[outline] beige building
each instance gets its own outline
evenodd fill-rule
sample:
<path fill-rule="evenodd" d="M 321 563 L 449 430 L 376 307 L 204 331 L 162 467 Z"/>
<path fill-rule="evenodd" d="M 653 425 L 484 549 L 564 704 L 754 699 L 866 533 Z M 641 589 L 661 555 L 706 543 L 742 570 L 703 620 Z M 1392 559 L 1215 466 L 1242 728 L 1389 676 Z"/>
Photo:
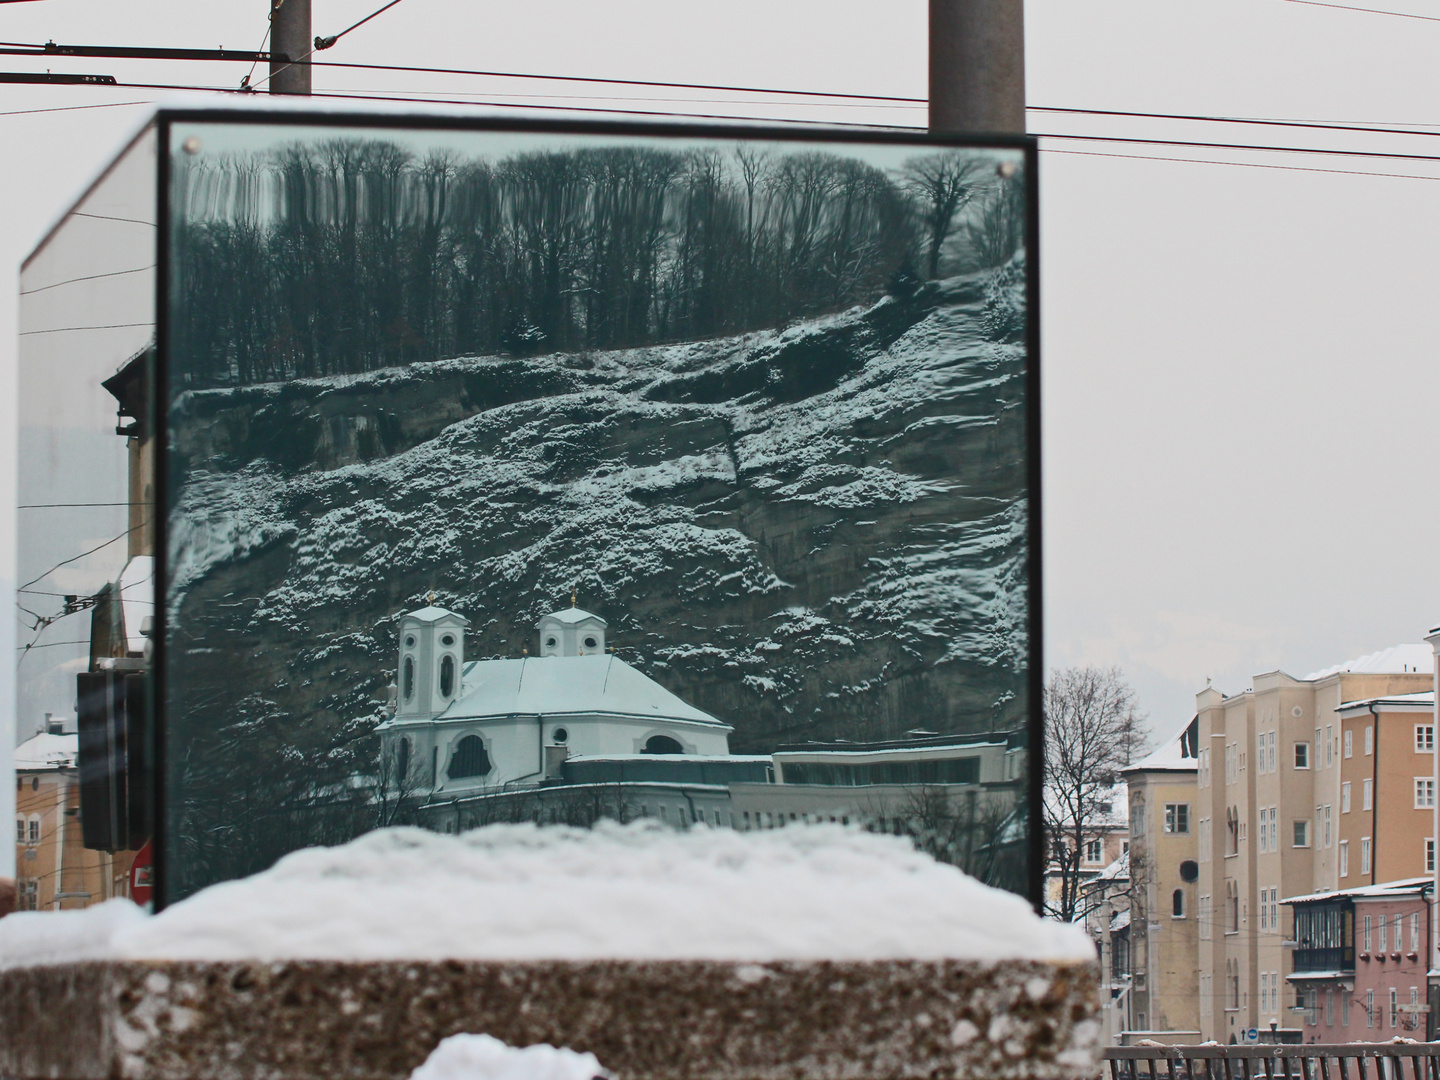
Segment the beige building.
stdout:
<path fill-rule="evenodd" d="M 127 895 L 128 859 L 84 848 L 79 817 L 80 791 L 77 765 L 78 735 L 60 733 L 58 723 L 48 729 L 15 748 L 16 792 L 16 878 L 17 910 L 49 911 L 82 908 L 118 895 Z"/>
<path fill-rule="evenodd" d="M 1129 947 L 1130 953 L 1129 1030 L 1162 1040 L 1198 1041 L 1199 1015 L 1195 990 L 1196 952 L 1199 928 L 1197 841 L 1197 721 L 1193 719 L 1149 756 L 1122 770 L 1129 792 L 1130 825 L 1129 868 L 1130 888 Z"/>
<path fill-rule="evenodd" d="M 1417 867 L 1425 865 L 1423 840 L 1434 836 L 1433 825 L 1416 826 L 1425 815 L 1408 803 L 1424 794 L 1412 777 L 1434 774 L 1432 734 L 1430 755 L 1400 752 L 1396 740 L 1417 739 L 1403 696 L 1433 691 L 1432 652 L 1423 645 L 1401 645 L 1296 679 L 1279 670 L 1255 676 L 1252 689 L 1227 697 L 1210 687 L 1197 695 L 1198 745 L 1197 796 L 1199 1025 L 1204 1038 L 1239 1042 L 1247 1029 L 1296 1028 L 1289 950 L 1292 913 L 1280 900 L 1359 884 L 1361 840 L 1370 841 L 1371 872 L 1402 877 L 1411 864 L 1406 846 L 1417 847 Z M 1388 786 L 1377 824 L 1373 811 L 1363 811 L 1363 771 L 1369 767 L 1372 793 L 1378 780 Z M 1384 777 L 1375 772 L 1374 754 L 1365 757 L 1365 728 L 1385 725 L 1378 742 Z M 1391 770 L 1405 779 L 1397 795 Z"/>

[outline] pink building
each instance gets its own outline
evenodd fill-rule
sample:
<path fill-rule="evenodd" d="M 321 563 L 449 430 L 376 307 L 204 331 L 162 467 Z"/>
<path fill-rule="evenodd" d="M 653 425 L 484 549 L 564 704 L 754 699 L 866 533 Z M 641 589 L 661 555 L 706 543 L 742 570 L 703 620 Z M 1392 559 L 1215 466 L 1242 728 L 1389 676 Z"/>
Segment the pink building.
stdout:
<path fill-rule="evenodd" d="M 1286 979 L 1295 992 L 1291 1015 L 1300 1018 L 1305 1043 L 1380 1042 L 1396 1037 L 1426 1038 L 1427 958 L 1431 949 L 1428 909 L 1433 897 L 1433 879 L 1427 876 L 1281 900 L 1294 911 L 1293 971 Z"/>

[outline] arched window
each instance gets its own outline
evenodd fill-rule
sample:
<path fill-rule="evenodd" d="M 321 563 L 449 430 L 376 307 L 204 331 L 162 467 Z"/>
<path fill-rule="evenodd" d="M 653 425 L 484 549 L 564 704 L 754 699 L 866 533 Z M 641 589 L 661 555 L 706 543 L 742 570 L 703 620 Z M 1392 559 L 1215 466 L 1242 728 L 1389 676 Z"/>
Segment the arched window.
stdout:
<path fill-rule="evenodd" d="M 681 744 L 675 739 L 665 735 L 656 735 L 649 738 L 644 745 L 641 753 L 650 754 L 683 754 L 684 750 Z"/>
<path fill-rule="evenodd" d="M 399 742 L 396 757 L 396 782 L 403 784 L 408 778 L 410 766 L 410 747 L 409 740 L 402 738 Z"/>
<path fill-rule="evenodd" d="M 1172 918 L 1185 918 L 1185 895 L 1183 889 L 1175 889 L 1172 895 Z"/>
<path fill-rule="evenodd" d="M 453 694 L 455 679 L 455 661 L 453 656 L 447 655 L 442 658 L 440 670 L 440 692 L 442 697 L 449 698 Z"/>
<path fill-rule="evenodd" d="M 482 741 L 478 736 L 468 735 L 459 740 L 454 749 L 447 772 L 450 779 L 483 776 L 489 773 L 492 767 Z"/>
<path fill-rule="evenodd" d="M 402 692 L 404 700 L 408 702 L 413 699 L 415 691 L 415 670 L 413 657 L 406 657 L 403 662 L 402 675 Z"/>

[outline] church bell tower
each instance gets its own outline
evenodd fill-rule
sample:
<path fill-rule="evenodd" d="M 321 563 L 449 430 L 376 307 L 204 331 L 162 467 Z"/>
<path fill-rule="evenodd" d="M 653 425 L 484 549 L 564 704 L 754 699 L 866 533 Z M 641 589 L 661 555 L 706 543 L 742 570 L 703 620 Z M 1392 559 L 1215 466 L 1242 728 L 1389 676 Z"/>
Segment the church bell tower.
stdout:
<path fill-rule="evenodd" d="M 459 695 L 464 659 L 464 630 L 468 622 L 463 616 L 433 605 L 402 615 L 399 627 L 398 687 L 396 719 L 433 717 L 444 711 Z"/>

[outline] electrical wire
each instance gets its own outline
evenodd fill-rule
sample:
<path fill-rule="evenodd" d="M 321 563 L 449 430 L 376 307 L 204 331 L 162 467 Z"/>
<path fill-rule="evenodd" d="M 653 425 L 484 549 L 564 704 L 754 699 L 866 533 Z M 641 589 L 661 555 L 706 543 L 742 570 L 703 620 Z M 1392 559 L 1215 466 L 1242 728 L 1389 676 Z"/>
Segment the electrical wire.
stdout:
<path fill-rule="evenodd" d="M 147 266 L 125 270 L 77 277 L 30 289 L 20 290 L 19 295 L 24 296 L 41 292 L 73 283 L 139 273 L 155 269 L 155 263 Z M 39 506 L 89 505 L 93 506 L 104 505 L 129 505 L 127 504 L 34 504 Z M 19 508 L 35 508 L 23 506 Z"/>
<path fill-rule="evenodd" d="M 17 592 L 26 589 L 42 580 L 56 570 L 62 567 L 103 549 L 149 526 L 151 519 L 147 519 L 139 524 L 85 551 L 61 561 L 55 564 L 41 574 L 17 587 Z"/>
<path fill-rule="evenodd" d="M 1430 176 L 1362 170 L 1332 169 L 1302 166 L 1291 166 L 1260 162 L 1245 162 L 1170 156 L 1112 153 L 1096 151 L 1067 150 L 1041 146 L 1039 151 L 1043 154 L 1061 154 L 1116 159 L 1199 164 L 1290 171 L 1348 176 L 1391 178 L 1435 181 L 1440 180 L 1440 176 Z"/>
<path fill-rule="evenodd" d="M 1318 0 L 1286 0 L 1289 2 L 1334 9 L 1386 15 L 1426 21 L 1433 21 L 1440 22 L 1440 17 L 1430 16 L 1379 9 L 1375 9 L 1322 2 Z"/>
<path fill-rule="evenodd" d="M 1371 134 L 1395 134 L 1433 137 L 1440 135 L 1440 131 L 1413 130 L 1420 126 L 1433 126 L 1440 129 L 1440 125 L 1407 125 L 1385 126 L 1342 121 L 1295 120 L 1288 119 L 1212 116 L 1196 114 L 1149 113 L 1117 110 L 1083 109 L 1055 107 L 1027 106 L 1027 112 L 1036 112 L 1134 118 L 1209 122 L 1226 124 L 1267 126 L 1355 132 Z"/>
<path fill-rule="evenodd" d="M 327 49 L 333 46 L 338 40 L 401 2 L 401 0 L 390 0 L 384 6 L 337 34 L 327 37 L 316 37 L 314 44 L 316 48 L 311 52 Z"/>
<path fill-rule="evenodd" d="M 50 334 L 64 332 L 98 330 L 152 326 L 154 321 L 148 321 L 139 323 L 123 324 L 103 324 L 80 326 L 62 327 L 21 332 L 16 336 L 29 336 Z"/>
<path fill-rule="evenodd" d="M 60 107 L 53 107 L 19 110 L 0 111 L 0 116 L 15 116 L 72 111 L 155 104 L 153 100 L 145 101 L 99 103 L 95 104 Z"/>

